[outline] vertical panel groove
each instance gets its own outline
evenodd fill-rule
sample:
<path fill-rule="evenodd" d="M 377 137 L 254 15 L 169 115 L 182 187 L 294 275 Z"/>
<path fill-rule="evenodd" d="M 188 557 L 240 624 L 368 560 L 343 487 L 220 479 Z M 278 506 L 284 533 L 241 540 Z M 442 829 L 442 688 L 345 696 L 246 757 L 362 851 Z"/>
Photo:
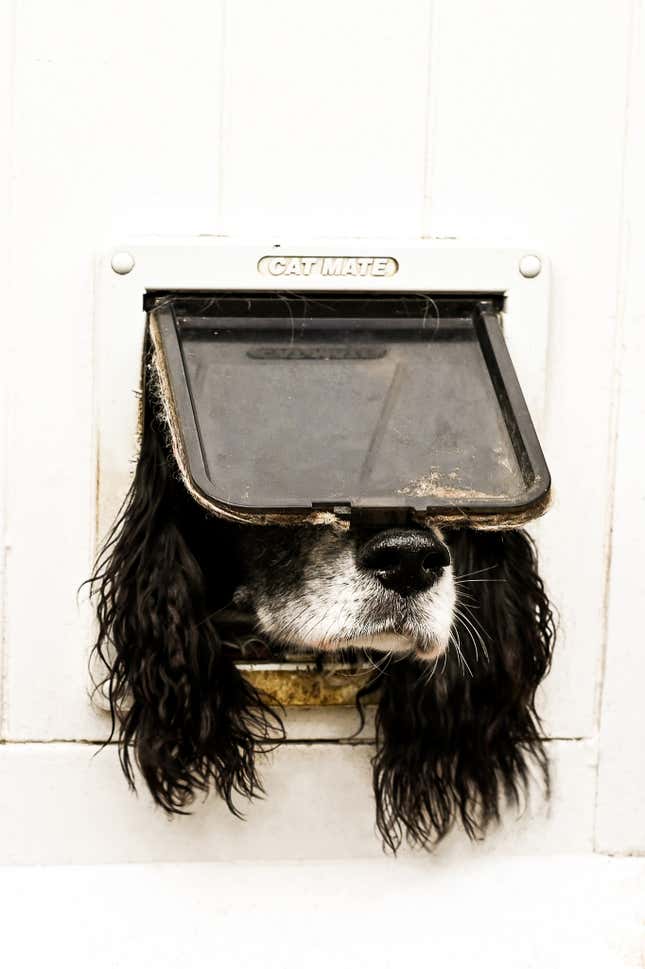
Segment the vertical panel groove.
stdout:
<path fill-rule="evenodd" d="M 633 733 L 640 726 L 632 704 L 643 700 L 630 684 L 643 680 L 638 668 L 638 653 L 630 652 L 629 643 L 637 623 L 635 612 L 639 606 L 625 580 L 639 567 L 629 546 L 630 532 L 642 530 L 642 512 L 638 515 L 638 498 L 642 503 L 642 451 L 634 447 L 634 420 L 643 400 L 643 384 L 637 391 L 634 380 L 634 365 L 638 369 L 639 346 L 635 335 L 643 323 L 639 278 L 642 271 L 643 238 L 645 213 L 642 183 L 642 166 L 645 141 L 643 119 L 644 29 L 641 0 L 633 0 L 627 37 L 626 78 L 622 178 L 620 190 L 621 210 L 621 241 L 616 282 L 616 322 L 611 425 L 610 480 L 608 507 L 603 642 L 596 694 L 596 723 L 600 738 L 596 777 L 594 816 L 594 849 L 600 851 L 636 853 L 645 850 L 642 825 L 635 820 L 642 797 L 643 774 L 633 760 L 641 758 L 641 742 Z M 631 611 L 632 621 L 624 621 Z"/>
<path fill-rule="evenodd" d="M 8 626 L 8 596 L 10 561 L 9 480 L 9 422 L 11 410 L 12 388 L 11 379 L 15 369 L 10 363 L 12 355 L 12 328 L 4 327 L 1 342 L 0 382 L 0 740 L 5 736 L 8 712 L 7 673 L 9 643 Z M 7 274 L 4 283 L 11 307 L 13 273 L 11 269 L 13 258 L 10 240 L 10 226 L 13 208 L 14 156 L 13 148 L 16 42 L 16 0 L 12 0 L 3 7 L 0 33 L 3 38 L 3 49 L 2 109 L 3 123 L 0 127 L 7 133 L 2 178 L 5 201 L 4 212 L 0 211 L 0 231 L 2 250 L 2 261 Z"/>
<path fill-rule="evenodd" d="M 429 16 L 427 80 L 424 160 L 423 222 L 421 235 L 428 236 L 432 234 L 426 231 L 431 224 L 431 212 L 434 166 L 434 152 L 437 145 L 436 129 L 437 125 L 437 111 L 436 107 L 438 95 L 439 65 L 440 51 L 437 39 L 439 35 L 438 26 L 439 11 L 441 0 L 431 0 Z"/>
<path fill-rule="evenodd" d="M 596 729 L 600 730 L 602 700 L 607 648 L 610 583 L 613 549 L 613 524 L 615 504 L 617 438 L 620 415 L 620 376 L 624 348 L 625 296 L 626 280 L 629 264 L 629 232 L 626 199 L 627 158 L 629 147 L 629 131 L 633 107 L 631 100 L 633 79 L 632 74 L 637 42 L 637 9 L 640 4 L 639 0 L 633 0 L 626 35 L 626 85 L 622 150 L 623 157 L 619 192 L 621 219 L 621 232 L 616 264 L 616 303 L 611 403 L 609 418 L 608 483 L 606 533 L 606 539 L 604 551 L 605 573 L 603 605 L 603 625 L 596 690 L 594 715 Z"/>
<path fill-rule="evenodd" d="M 228 65 L 227 25 L 228 21 L 227 0 L 220 0 L 221 10 L 220 66 L 219 117 L 219 129 L 218 182 L 218 221 L 219 231 L 224 235 L 228 234 L 224 209 L 227 150 L 228 141 L 226 120 L 227 114 L 228 83 L 227 79 Z"/>

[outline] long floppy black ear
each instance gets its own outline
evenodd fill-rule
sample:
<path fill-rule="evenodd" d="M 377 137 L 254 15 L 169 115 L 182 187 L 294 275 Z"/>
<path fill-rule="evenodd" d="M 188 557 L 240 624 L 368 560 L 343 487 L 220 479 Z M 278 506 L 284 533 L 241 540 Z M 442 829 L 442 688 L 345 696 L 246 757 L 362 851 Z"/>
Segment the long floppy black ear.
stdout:
<path fill-rule="evenodd" d="M 168 812 L 183 813 L 198 792 L 206 792 L 211 786 L 223 797 L 233 813 L 239 813 L 232 799 L 235 792 L 250 797 L 263 791 L 256 767 L 256 751 L 281 738 L 282 722 L 243 677 L 223 649 L 211 616 L 212 608 L 206 579 L 196 549 L 217 541 L 217 521 L 197 506 L 182 484 L 168 445 L 164 423 L 151 399 L 150 379 L 144 392 L 141 447 L 133 482 L 119 517 L 103 549 L 90 582 L 98 619 L 98 636 L 94 650 L 107 669 L 106 684 L 112 718 L 111 738 L 117 734 L 122 769 L 134 789 L 136 762 L 156 802 Z"/>
<path fill-rule="evenodd" d="M 481 837 L 490 823 L 499 820 L 502 801 L 518 803 L 527 790 L 531 760 L 543 777 L 547 797 L 549 792 L 548 763 L 535 706 L 535 690 L 549 669 L 555 634 L 553 616 L 538 572 L 534 544 L 524 531 L 496 532 L 460 531 L 448 536 L 457 584 L 457 616 L 450 648 L 435 668 L 410 659 L 391 664 L 381 680 L 382 692 L 377 712 L 377 750 L 373 763 L 378 828 L 387 846 L 395 852 L 405 836 L 409 842 L 431 847 L 444 837 L 458 820 L 471 838 Z"/>

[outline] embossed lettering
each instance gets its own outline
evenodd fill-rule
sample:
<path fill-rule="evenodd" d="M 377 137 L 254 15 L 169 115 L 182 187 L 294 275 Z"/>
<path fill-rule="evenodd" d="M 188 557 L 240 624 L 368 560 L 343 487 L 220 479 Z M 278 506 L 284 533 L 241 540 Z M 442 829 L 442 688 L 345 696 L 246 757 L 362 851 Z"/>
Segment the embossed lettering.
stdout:
<path fill-rule="evenodd" d="M 260 273 L 271 276 L 331 276 L 364 277 L 368 276 L 383 277 L 396 275 L 399 268 L 397 260 L 392 257 L 376 256 L 304 256 L 287 255 L 283 256 L 264 256 L 258 262 L 257 268 Z"/>
<path fill-rule="evenodd" d="M 268 269 L 270 274 L 275 275 L 281 275 L 285 271 L 286 261 L 281 257 L 276 257 L 268 260 Z"/>
<path fill-rule="evenodd" d="M 341 275 L 343 271 L 343 261 L 342 257 L 337 257 L 331 258 L 326 256 L 323 260 L 322 269 L 322 275 Z"/>

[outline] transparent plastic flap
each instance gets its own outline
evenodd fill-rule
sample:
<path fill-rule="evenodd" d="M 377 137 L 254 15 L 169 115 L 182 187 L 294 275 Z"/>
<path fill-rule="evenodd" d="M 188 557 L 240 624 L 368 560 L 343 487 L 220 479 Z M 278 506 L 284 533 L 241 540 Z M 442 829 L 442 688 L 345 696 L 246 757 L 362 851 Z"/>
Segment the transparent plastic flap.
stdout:
<path fill-rule="evenodd" d="M 193 482 L 215 504 L 251 513 L 276 512 L 305 514 L 313 509 L 379 511 L 407 509 L 418 512 L 459 511 L 469 515 L 524 514 L 542 505 L 549 488 L 549 475 L 502 336 L 498 297 L 416 295 L 252 293 L 160 296 L 152 307 L 176 420 Z"/>

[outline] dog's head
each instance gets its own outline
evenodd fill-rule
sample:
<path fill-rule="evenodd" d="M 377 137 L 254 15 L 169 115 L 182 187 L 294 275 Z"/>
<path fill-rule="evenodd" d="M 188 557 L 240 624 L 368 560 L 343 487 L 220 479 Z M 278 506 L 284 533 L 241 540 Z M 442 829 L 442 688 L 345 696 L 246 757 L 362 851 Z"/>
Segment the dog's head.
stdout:
<path fill-rule="evenodd" d="M 442 838 L 458 819 L 473 837 L 498 817 L 503 797 L 517 800 L 527 785 L 531 760 L 549 777 L 534 701 L 536 688 L 548 670 L 554 634 L 550 608 L 537 569 L 533 545 L 524 532 L 441 531 L 431 526 L 340 529 L 332 526 L 245 526 L 224 522 L 199 507 L 184 487 L 153 400 L 146 400 L 140 455 L 130 493 L 91 580 L 96 599 L 99 632 L 95 650 L 105 665 L 110 704 L 123 770 L 134 785 L 133 757 L 157 803 L 170 812 L 183 812 L 198 793 L 214 788 L 236 814 L 235 793 L 250 797 L 262 790 L 256 763 L 257 752 L 285 738 L 278 711 L 241 675 L 222 632 L 222 616 L 233 608 L 247 615 L 254 635 L 266 640 L 272 650 L 311 649 L 322 655 L 348 650 L 391 656 L 387 663 L 375 663 L 374 677 L 364 692 L 378 691 L 376 751 L 372 763 L 377 824 L 385 843 L 395 851 L 403 837 L 426 846 Z"/>

